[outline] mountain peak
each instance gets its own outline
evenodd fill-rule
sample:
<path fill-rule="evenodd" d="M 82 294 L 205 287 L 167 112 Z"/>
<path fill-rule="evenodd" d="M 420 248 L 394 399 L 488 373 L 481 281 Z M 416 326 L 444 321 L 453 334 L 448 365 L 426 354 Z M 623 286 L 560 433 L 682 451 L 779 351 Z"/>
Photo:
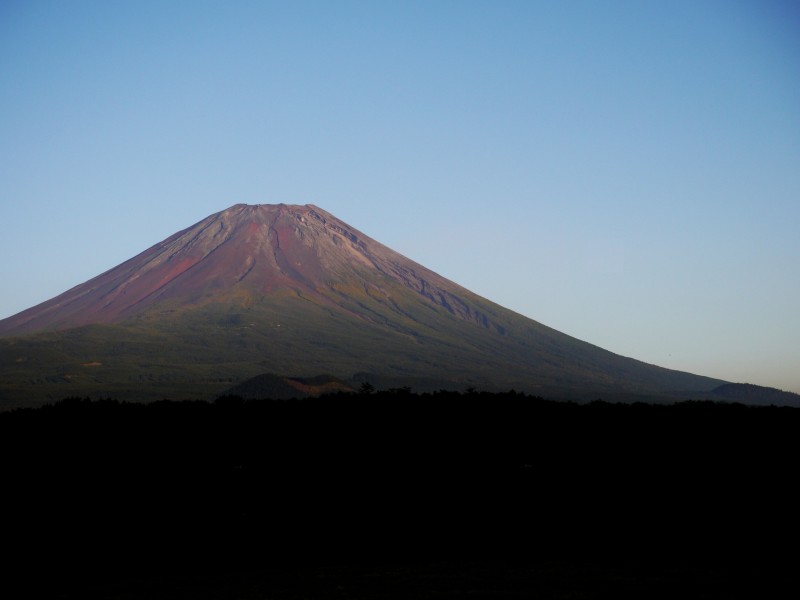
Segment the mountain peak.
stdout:
<path fill-rule="evenodd" d="M 287 204 L 283 203 L 271 204 L 258 204 L 237 203 L 215 214 L 217 215 L 233 217 L 248 218 L 259 215 L 268 214 L 273 214 L 277 212 L 286 212 L 295 213 L 310 209 L 316 209 L 315 205 L 307 204 Z"/>

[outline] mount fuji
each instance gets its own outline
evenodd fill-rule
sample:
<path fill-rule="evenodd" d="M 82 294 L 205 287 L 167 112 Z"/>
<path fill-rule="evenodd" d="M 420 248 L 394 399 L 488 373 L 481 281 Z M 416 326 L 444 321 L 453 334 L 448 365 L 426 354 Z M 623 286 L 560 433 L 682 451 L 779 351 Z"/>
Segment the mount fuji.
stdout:
<path fill-rule="evenodd" d="M 47 301 L 0 321 L 0 404 L 7 407 L 60 399 L 68 395 L 149 400 L 163 398 L 211 398 L 253 377 L 267 373 L 305 378 L 328 374 L 343 382 L 410 387 L 420 391 L 443 388 L 456 389 L 516 390 L 550 397 L 584 399 L 682 399 L 703 396 L 727 382 L 664 368 L 623 357 L 567 335 L 477 295 L 387 247 L 315 205 L 253 205 L 237 204 L 178 232 L 118 266 Z"/>

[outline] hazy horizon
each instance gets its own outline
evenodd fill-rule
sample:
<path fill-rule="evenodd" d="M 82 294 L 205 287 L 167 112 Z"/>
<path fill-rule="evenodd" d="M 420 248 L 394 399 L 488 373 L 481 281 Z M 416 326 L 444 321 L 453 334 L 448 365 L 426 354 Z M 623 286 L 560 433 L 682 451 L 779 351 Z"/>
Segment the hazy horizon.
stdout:
<path fill-rule="evenodd" d="M 44 2 L 4 2 L 0 7 L 0 194 L 6 225 L 0 240 L 1 319 L 51 298 L 123 262 L 170 235 L 236 203 L 315 204 L 386 245 L 480 295 L 553 328 L 616 353 L 677 370 L 800 392 L 800 134 L 800 10 L 786 2 L 564 3 L 536 2 L 231 2 Z"/>

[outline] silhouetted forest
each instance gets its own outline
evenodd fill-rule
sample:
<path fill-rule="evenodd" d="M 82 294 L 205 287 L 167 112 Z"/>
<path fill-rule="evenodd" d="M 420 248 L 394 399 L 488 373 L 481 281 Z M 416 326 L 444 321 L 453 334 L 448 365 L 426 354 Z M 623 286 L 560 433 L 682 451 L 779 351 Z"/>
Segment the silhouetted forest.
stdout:
<path fill-rule="evenodd" d="M 730 590 L 790 583 L 799 541 L 795 476 L 800 410 L 704 402 L 668 405 L 555 402 L 516 393 L 444 392 L 416 395 L 406 388 L 377 392 L 364 385 L 362 392 L 283 402 L 223 397 L 212 403 L 166 401 L 144 404 L 68 399 L 54 405 L 0 414 L 3 548 L 10 556 L 3 581 L 24 581 L 30 591 L 54 584 L 62 594 L 149 576 L 240 572 L 301 565 L 427 564 L 437 561 L 582 561 L 591 564 L 693 569 L 698 581 L 713 571 Z M 679 597 L 712 597 L 683 589 Z"/>

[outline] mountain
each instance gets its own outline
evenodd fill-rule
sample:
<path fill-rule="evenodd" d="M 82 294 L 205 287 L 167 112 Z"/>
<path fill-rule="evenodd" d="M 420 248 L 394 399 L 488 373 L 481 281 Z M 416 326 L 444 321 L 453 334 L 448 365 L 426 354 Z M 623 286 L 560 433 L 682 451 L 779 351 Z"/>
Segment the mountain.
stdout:
<path fill-rule="evenodd" d="M 266 373 L 305 378 L 326 372 L 344 380 L 409 385 L 418 391 L 440 387 L 518 390 L 551 397 L 569 398 L 642 399 L 699 397 L 727 382 L 667 369 L 623 357 L 554 330 L 481 297 L 401 255 L 314 205 L 235 205 L 177 233 L 118 266 L 43 303 L 0 321 L 0 402 L 5 406 L 60 399 L 68 395 L 113 396 L 121 399 L 210 398 L 250 378 Z"/>

